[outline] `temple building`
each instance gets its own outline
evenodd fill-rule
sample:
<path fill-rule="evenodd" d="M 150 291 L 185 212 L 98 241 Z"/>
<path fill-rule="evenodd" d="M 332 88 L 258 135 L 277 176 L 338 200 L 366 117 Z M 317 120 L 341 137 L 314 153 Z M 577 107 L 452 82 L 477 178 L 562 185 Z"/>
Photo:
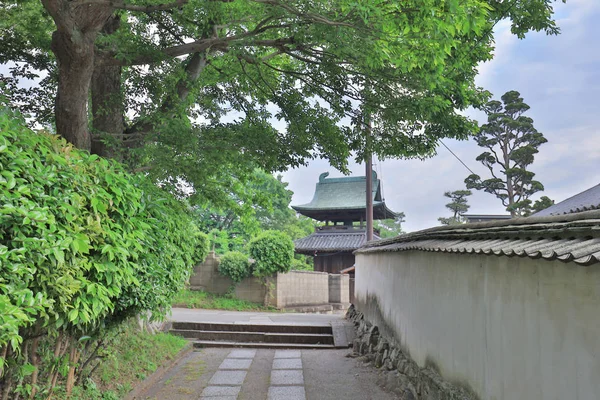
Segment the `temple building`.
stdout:
<path fill-rule="evenodd" d="M 355 258 L 352 252 L 366 244 L 366 176 L 354 177 L 328 178 L 329 173 L 320 174 L 312 201 L 307 204 L 291 207 L 297 212 L 303 215 L 325 223 L 325 225 L 317 227 L 313 234 L 295 241 L 295 249 L 296 253 L 314 256 L 314 271 L 337 273 L 354 265 Z M 381 182 L 373 171 L 372 187 L 373 205 L 373 219 L 394 219 L 398 216 L 387 207 L 382 197 Z M 378 233 L 374 231 L 374 239 L 379 239 Z"/>

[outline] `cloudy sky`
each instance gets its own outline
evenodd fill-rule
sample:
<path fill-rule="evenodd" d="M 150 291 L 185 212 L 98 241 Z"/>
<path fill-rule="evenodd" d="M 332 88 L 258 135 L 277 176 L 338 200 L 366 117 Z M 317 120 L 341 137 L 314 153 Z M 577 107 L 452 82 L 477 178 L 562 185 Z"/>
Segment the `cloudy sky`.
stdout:
<path fill-rule="evenodd" d="M 547 36 L 542 33 L 529 34 L 523 41 L 509 34 L 508 24 L 498 24 L 496 31 L 495 59 L 479 67 L 478 84 L 491 91 L 496 99 L 509 90 L 517 90 L 531 108 L 528 113 L 537 128 L 549 141 L 542 146 L 531 169 L 547 189 L 533 199 L 545 194 L 558 202 L 590 187 L 600 183 L 600 24 L 600 0 L 568 0 L 567 4 L 556 3 L 557 22 L 563 32 L 558 36 Z M 385 200 L 392 210 L 406 212 L 405 230 L 410 232 L 438 225 L 437 217 L 450 215 L 444 206 L 447 202 L 443 192 L 464 189 L 464 179 L 470 173 L 442 146 L 435 157 L 424 161 L 414 160 L 392 160 L 376 161 L 375 168 L 383 182 Z M 328 170 L 331 177 L 343 175 L 330 166 L 326 160 L 315 160 L 305 167 L 287 171 L 284 176 L 294 194 L 292 204 L 304 204 L 311 200 L 319 174 Z M 445 140 L 446 144 L 474 171 L 484 177 L 486 169 L 474 159 L 483 151 L 472 141 Z M 470 213 L 505 214 L 500 201 L 491 194 L 476 192 L 470 198 Z M 364 175 L 364 166 L 353 163 L 349 166 L 353 175 Z M 473 112 L 471 116 L 485 123 L 485 115 Z"/>

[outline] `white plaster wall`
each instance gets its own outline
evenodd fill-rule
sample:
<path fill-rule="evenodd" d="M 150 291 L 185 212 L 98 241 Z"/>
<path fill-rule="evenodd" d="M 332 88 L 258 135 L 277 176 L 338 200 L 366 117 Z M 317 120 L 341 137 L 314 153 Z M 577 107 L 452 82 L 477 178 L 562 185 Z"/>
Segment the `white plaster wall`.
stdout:
<path fill-rule="evenodd" d="M 447 380 L 469 385 L 483 400 L 600 400 L 600 265 L 584 267 L 574 264 L 525 258 L 470 255 L 410 251 L 393 253 L 358 254 L 356 260 L 356 306 L 372 321 L 391 332 L 420 366 L 431 360 Z"/>

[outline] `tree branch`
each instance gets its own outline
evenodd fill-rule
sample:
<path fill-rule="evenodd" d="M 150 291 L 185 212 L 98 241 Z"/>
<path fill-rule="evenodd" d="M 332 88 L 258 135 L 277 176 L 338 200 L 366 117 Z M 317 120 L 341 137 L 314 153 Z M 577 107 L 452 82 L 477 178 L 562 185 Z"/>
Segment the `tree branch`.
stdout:
<path fill-rule="evenodd" d="M 65 13 L 61 11 L 64 6 L 64 0 L 41 0 L 43 5 L 55 22 L 57 26 L 57 29 L 62 28 L 71 31 L 75 29 L 75 24 L 72 18 L 70 13 Z"/>
<path fill-rule="evenodd" d="M 74 6 L 81 6 L 93 4 L 98 5 L 104 5 L 109 6 L 115 9 L 119 9 L 137 12 L 151 13 L 153 12 L 170 10 L 172 9 L 181 7 L 187 4 L 190 0 L 178 0 L 174 2 L 154 5 L 141 5 L 127 4 L 123 1 L 109 0 L 76 0 L 70 2 Z"/>
<path fill-rule="evenodd" d="M 332 26 L 343 26 L 347 27 L 356 28 L 356 26 L 352 24 L 344 22 L 333 21 L 321 15 L 315 13 L 309 12 L 304 13 L 290 5 L 282 3 L 278 1 L 274 0 L 253 0 L 254 2 L 264 4 L 275 6 L 283 9 L 289 12 L 298 17 L 320 23 Z"/>
<path fill-rule="evenodd" d="M 194 53 L 199 53 L 219 50 L 224 51 L 230 46 L 231 42 L 242 39 L 252 34 L 250 31 L 243 34 L 222 38 L 216 38 L 218 37 L 200 39 L 193 42 L 162 49 L 157 55 L 145 55 L 139 56 L 130 60 L 121 60 L 113 57 L 109 57 L 103 62 L 109 65 L 114 65 L 129 66 L 149 64 L 160 60 L 160 57 L 165 58 L 172 58 Z M 246 43 L 247 46 L 268 47 L 279 48 L 284 45 L 294 43 L 294 37 L 258 40 L 253 40 Z"/>

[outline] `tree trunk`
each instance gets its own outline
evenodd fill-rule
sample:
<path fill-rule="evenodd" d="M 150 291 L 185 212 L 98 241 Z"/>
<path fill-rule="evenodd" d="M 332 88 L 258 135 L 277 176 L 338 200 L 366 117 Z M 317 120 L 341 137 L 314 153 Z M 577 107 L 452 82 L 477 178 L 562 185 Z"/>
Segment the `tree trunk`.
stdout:
<path fill-rule="evenodd" d="M 31 391 L 29 399 L 34 399 L 37 391 L 37 382 L 39 374 L 39 368 L 40 358 L 38 354 L 37 355 L 40 337 L 38 336 L 33 339 L 31 347 L 31 356 L 32 364 L 35 368 L 32 374 L 31 379 Z"/>
<path fill-rule="evenodd" d="M 511 207 L 514 203 L 514 191 L 512 177 L 506 172 L 506 179 L 508 198 L 508 206 L 510 209 L 511 217 L 514 218 L 516 217 L 516 211 Z M 505 139 L 502 149 L 505 165 L 505 170 L 510 168 L 510 155 L 508 149 L 508 139 Z M 505 136 L 508 137 L 508 135 Z"/>
<path fill-rule="evenodd" d="M 91 80 L 92 123 L 91 152 L 104 157 L 122 160 L 124 121 L 123 123 L 124 109 L 124 100 L 121 88 L 121 82 L 122 67 L 103 64 L 100 60 L 101 55 L 96 55 L 95 63 Z M 113 16 L 107 22 L 101 31 L 106 34 L 113 34 L 119 27 L 121 19 L 117 16 Z"/>
<path fill-rule="evenodd" d="M 57 133 L 78 148 L 91 151 L 91 139 L 88 128 L 88 122 L 87 107 L 91 76 L 93 72 L 94 60 L 94 49 L 95 33 L 86 33 L 76 29 L 69 32 L 59 29 L 52 34 L 52 50 L 57 57 L 58 67 L 58 87 L 55 108 L 55 112 Z"/>
<path fill-rule="evenodd" d="M 70 398 L 73 389 L 75 384 L 75 371 L 80 357 L 80 353 L 77 347 L 77 341 L 74 339 L 72 339 L 70 348 L 69 359 L 69 368 L 66 381 L 66 392 L 67 398 Z"/>
<path fill-rule="evenodd" d="M 8 344 L 0 348 L 0 361 L 2 361 L 0 364 L 0 377 L 1 379 L 4 373 L 4 369 L 3 366 L 6 361 L 8 349 Z"/>

